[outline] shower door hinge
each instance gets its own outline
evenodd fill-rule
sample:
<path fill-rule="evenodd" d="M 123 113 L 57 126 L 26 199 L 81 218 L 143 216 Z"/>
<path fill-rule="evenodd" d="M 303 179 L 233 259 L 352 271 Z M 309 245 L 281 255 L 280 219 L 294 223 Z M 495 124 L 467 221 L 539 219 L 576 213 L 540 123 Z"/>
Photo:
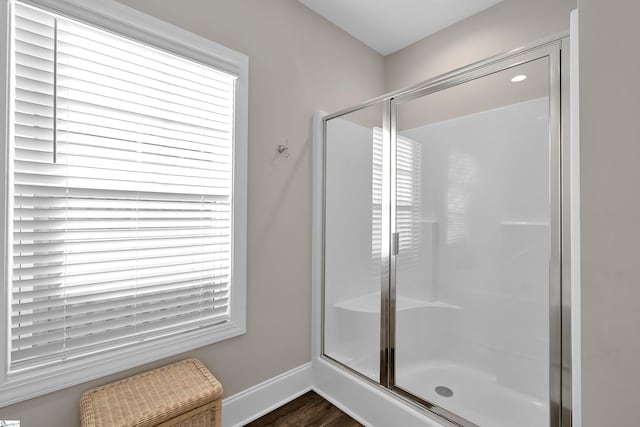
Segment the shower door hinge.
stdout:
<path fill-rule="evenodd" d="M 400 237 L 399 233 L 395 232 L 396 233 L 392 233 L 392 255 L 394 256 L 399 255 L 400 241 Z"/>

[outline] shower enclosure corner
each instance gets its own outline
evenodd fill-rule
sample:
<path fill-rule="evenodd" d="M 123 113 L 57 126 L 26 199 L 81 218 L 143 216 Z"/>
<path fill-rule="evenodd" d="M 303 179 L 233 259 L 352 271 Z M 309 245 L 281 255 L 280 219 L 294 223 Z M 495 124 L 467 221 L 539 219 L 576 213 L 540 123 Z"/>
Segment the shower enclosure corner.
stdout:
<path fill-rule="evenodd" d="M 490 427 L 568 427 L 563 390 L 563 370 L 571 372 L 561 355 L 568 350 L 563 332 L 562 289 L 563 222 L 561 189 L 563 184 L 561 77 L 566 40 L 556 40 L 466 67 L 411 88 L 323 118 L 322 204 L 321 357 L 455 425 Z"/>

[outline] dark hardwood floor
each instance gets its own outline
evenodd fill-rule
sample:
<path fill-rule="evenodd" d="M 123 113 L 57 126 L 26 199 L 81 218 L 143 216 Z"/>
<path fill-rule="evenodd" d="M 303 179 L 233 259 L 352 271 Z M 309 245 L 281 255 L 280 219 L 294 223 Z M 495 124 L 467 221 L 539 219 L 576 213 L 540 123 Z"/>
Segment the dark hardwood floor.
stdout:
<path fill-rule="evenodd" d="M 283 427 L 288 426 L 311 427 L 363 427 L 361 425 L 339 409 L 313 391 L 310 391 L 277 409 L 248 424 L 244 427 Z"/>

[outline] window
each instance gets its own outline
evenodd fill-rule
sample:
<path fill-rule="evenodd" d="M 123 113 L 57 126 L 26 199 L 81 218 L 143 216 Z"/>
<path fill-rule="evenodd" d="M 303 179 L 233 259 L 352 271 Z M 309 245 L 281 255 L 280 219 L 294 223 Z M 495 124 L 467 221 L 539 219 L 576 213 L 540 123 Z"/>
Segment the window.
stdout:
<path fill-rule="evenodd" d="M 53 390 L 244 333 L 246 154 L 246 57 L 199 38 L 196 46 L 145 42 L 158 33 L 139 34 L 110 29 L 103 12 L 97 26 L 19 2 L 11 2 L 11 17 L 7 154 L 6 257 L 6 367 L 0 391 L 8 390 L 9 402 L 32 396 L 23 385 L 44 378 Z M 160 30 L 172 32 L 192 41 L 197 37 L 118 5 L 104 4 L 120 17 L 123 12 Z M 78 380 L 69 380 L 62 375 L 71 368 L 80 370 Z M 99 366 L 106 369 L 79 369 L 85 366 Z"/>

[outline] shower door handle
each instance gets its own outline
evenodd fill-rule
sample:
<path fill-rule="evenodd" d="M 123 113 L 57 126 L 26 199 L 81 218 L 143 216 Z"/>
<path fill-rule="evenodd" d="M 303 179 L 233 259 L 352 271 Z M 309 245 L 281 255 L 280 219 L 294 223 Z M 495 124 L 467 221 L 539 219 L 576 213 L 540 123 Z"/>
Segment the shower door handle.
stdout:
<path fill-rule="evenodd" d="M 395 232 L 396 233 L 392 233 L 392 255 L 395 256 L 399 255 L 400 241 L 400 237 L 399 233 Z"/>

